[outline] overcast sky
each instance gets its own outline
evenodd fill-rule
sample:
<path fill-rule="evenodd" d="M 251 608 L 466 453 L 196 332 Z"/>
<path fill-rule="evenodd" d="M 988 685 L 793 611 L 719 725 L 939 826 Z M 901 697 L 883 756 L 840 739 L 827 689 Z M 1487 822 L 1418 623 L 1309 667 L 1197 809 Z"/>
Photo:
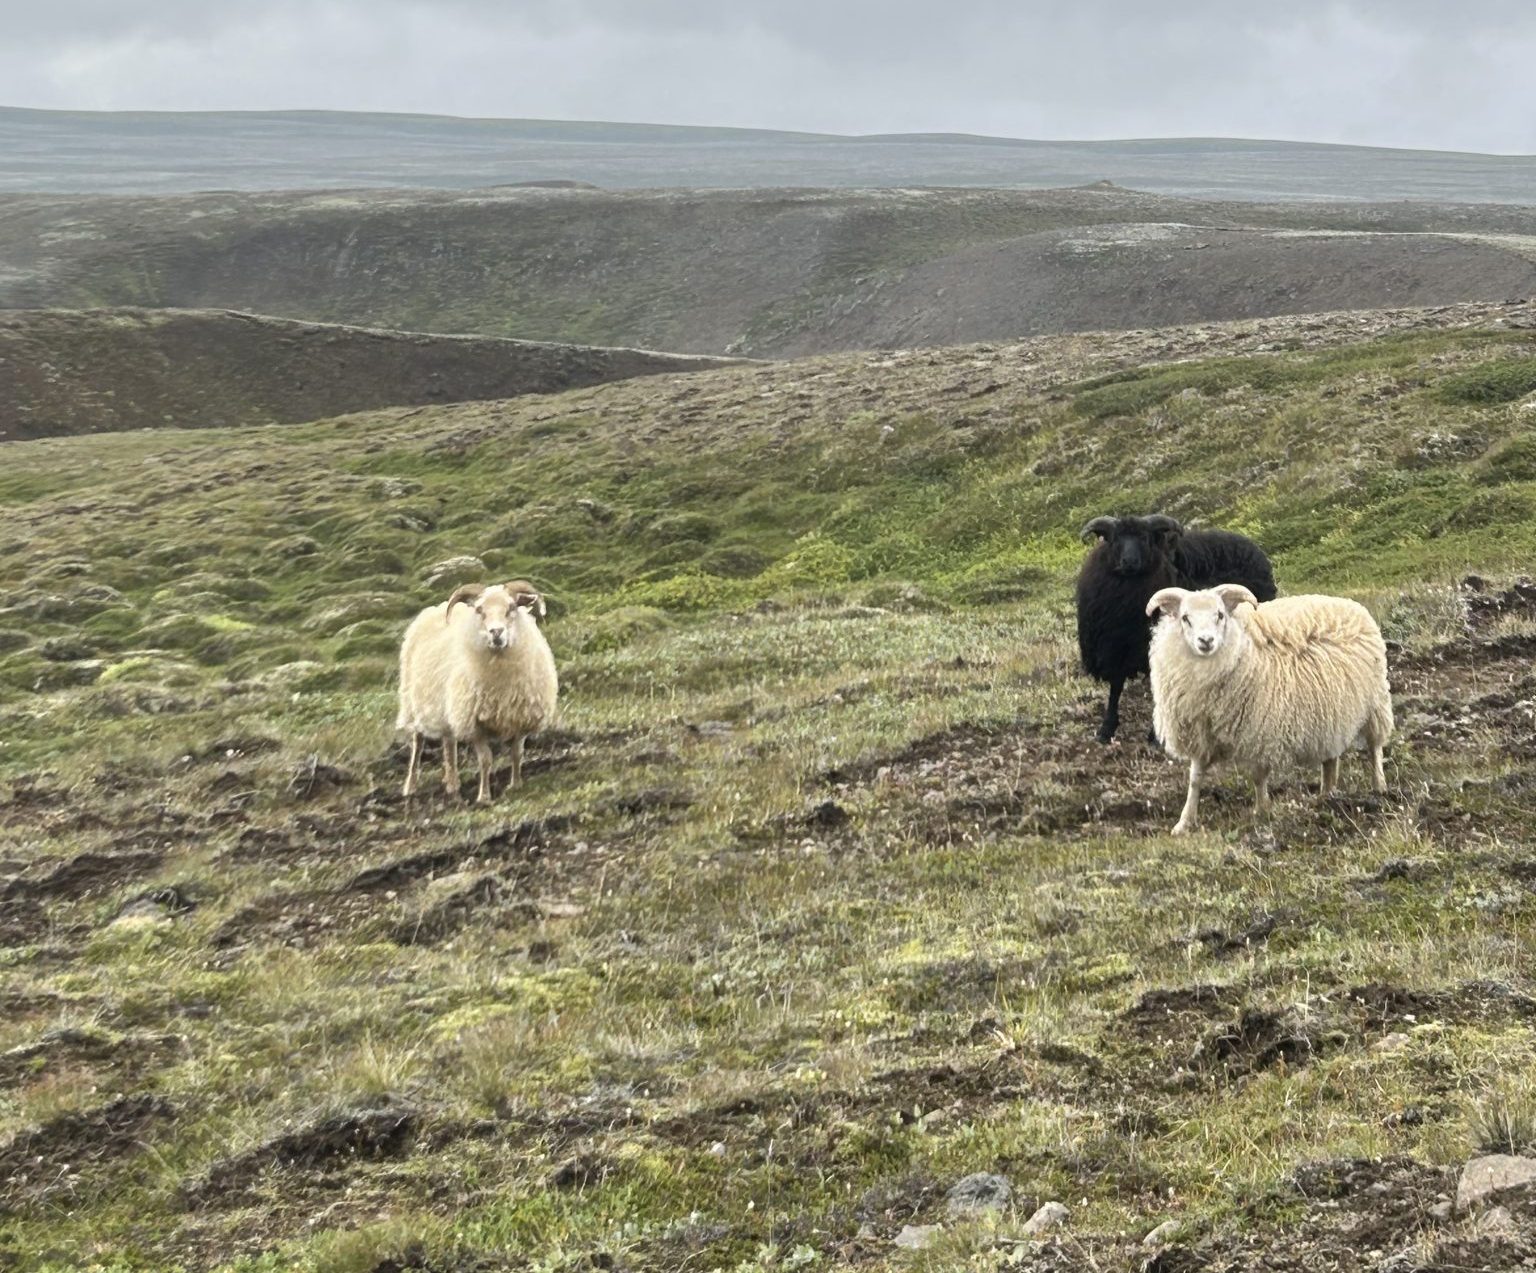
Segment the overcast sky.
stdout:
<path fill-rule="evenodd" d="M 749 126 L 835 132 L 958 131 L 1024 137 L 1246 136 L 1502 152 L 1536 153 L 1536 0 L 861 0 L 26 0 L 0 0 L 0 104 L 77 109 L 240 109 L 319 108 Z"/>

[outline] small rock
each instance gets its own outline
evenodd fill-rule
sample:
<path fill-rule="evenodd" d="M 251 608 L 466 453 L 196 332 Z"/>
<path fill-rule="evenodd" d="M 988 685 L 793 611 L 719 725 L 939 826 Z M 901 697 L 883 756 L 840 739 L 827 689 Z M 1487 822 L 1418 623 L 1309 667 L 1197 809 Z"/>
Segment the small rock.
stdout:
<path fill-rule="evenodd" d="M 1517 1228 L 1514 1218 L 1509 1209 L 1501 1205 L 1496 1205 L 1483 1213 L 1477 1220 L 1476 1227 L 1479 1234 L 1485 1237 L 1506 1238 L 1515 1236 Z"/>
<path fill-rule="evenodd" d="M 1452 1216 L 1452 1202 L 1448 1199 L 1437 1203 L 1429 1208 L 1429 1215 L 1438 1222 L 1448 1222 Z"/>
<path fill-rule="evenodd" d="M 734 733 L 734 727 L 730 722 L 715 720 L 708 720 L 696 723 L 690 723 L 686 726 L 691 732 L 704 737 L 725 737 Z"/>
<path fill-rule="evenodd" d="M 155 925 L 170 923 L 172 917 L 161 907 L 150 899 L 139 899 L 127 904 L 110 922 L 112 926 Z"/>
<path fill-rule="evenodd" d="M 432 587 L 449 582 L 457 584 L 471 582 L 484 576 L 486 569 L 485 563 L 478 556 L 462 555 L 440 561 L 431 566 L 426 573 L 425 580 L 427 586 Z"/>
<path fill-rule="evenodd" d="M 1170 1242 L 1178 1233 L 1181 1227 L 1180 1220 L 1170 1219 L 1158 1225 L 1145 1235 L 1142 1241 L 1143 1246 L 1149 1248 L 1158 1248 Z"/>
<path fill-rule="evenodd" d="M 1378 1052 L 1390 1052 L 1399 1050 L 1411 1042 L 1410 1034 L 1395 1030 L 1373 1044 L 1371 1050 Z"/>
<path fill-rule="evenodd" d="M 867 1222 L 862 1223 L 856 1233 L 856 1239 L 863 1241 L 871 1241 L 878 1237 L 873 1223 Z"/>
<path fill-rule="evenodd" d="M 718 1157 L 724 1157 L 727 1152 L 727 1147 L 723 1141 L 716 1141 L 709 1148 L 708 1153 L 713 1156 Z"/>
<path fill-rule="evenodd" d="M 1456 1198 L 1456 1210 L 1463 1212 L 1492 1196 L 1500 1192 L 1536 1182 L 1536 1159 L 1516 1155 L 1494 1154 L 1473 1159 L 1466 1164 L 1459 1180 Z"/>
<path fill-rule="evenodd" d="M 582 916 L 586 911 L 586 907 L 578 903 L 568 901 L 548 899 L 541 899 L 535 903 L 539 912 L 544 918 L 572 918 Z"/>
<path fill-rule="evenodd" d="M 959 1180 L 946 1194 L 947 1213 L 952 1219 L 1003 1210 L 1009 1203 L 1012 1196 L 1011 1184 L 1007 1178 L 993 1173 L 974 1173 Z"/>
<path fill-rule="evenodd" d="M 905 1225 L 893 1240 L 895 1246 L 912 1250 L 921 1250 L 930 1246 L 942 1230 L 939 1225 L 925 1225 L 919 1226 Z"/>
<path fill-rule="evenodd" d="M 1069 1218 L 1070 1212 L 1066 1206 L 1057 1201 L 1049 1201 L 1040 1206 L 1024 1225 L 1022 1231 L 1027 1236 L 1031 1236 L 1049 1231 L 1063 1226 Z"/>

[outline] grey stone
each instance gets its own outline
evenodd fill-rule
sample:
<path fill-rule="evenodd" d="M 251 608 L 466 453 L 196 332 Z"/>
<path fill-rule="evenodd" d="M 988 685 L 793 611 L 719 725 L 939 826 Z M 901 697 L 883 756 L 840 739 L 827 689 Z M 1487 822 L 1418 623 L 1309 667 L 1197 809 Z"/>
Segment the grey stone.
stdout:
<path fill-rule="evenodd" d="M 1178 1220 L 1170 1219 L 1158 1225 L 1145 1235 L 1142 1241 L 1142 1246 L 1150 1248 L 1159 1248 L 1173 1240 L 1180 1230 L 1181 1224 Z"/>
<path fill-rule="evenodd" d="M 1022 1231 L 1027 1236 L 1032 1236 L 1061 1227 L 1069 1220 L 1070 1212 L 1066 1206 L 1057 1201 L 1049 1201 L 1040 1206 L 1024 1225 Z"/>
<path fill-rule="evenodd" d="M 908 1225 L 903 1227 L 893 1240 L 897 1247 L 913 1250 L 922 1250 L 931 1245 L 941 1231 L 941 1227 L 937 1225 L 926 1225 L 920 1226 Z"/>
<path fill-rule="evenodd" d="M 1482 1236 L 1497 1239 L 1506 1239 L 1516 1236 L 1518 1230 L 1513 1216 L 1509 1209 L 1501 1205 L 1496 1205 L 1489 1208 L 1478 1217 L 1476 1223 L 1477 1232 Z"/>
<path fill-rule="evenodd" d="M 440 561 L 431 566 L 426 573 L 425 582 L 430 588 L 447 583 L 459 584 L 478 581 L 486 575 L 487 566 L 478 556 L 462 555 Z"/>
<path fill-rule="evenodd" d="M 1472 1159 L 1464 1167 L 1457 1187 L 1456 1206 L 1457 1211 L 1466 1211 L 1498 1193 L 1536 1182 L 1536 1159 L 1521 1156 L 1494 1154 Z"/>
<path fill-rule="evenodd" d="M 959 1180 L 946 1194 L 947 1213 L 953 1218 L 970 1216 L 1003 1210 L 1012 1199 L 1012 1189 L 1008 1178 L 992 1173 L 974 1173 Z"/>

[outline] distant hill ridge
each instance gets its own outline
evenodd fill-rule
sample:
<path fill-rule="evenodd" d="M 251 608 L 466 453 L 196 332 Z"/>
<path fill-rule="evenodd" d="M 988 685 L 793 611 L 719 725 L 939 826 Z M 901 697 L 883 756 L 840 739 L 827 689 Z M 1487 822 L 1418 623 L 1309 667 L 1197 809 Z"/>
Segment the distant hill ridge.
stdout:
<path fill-rule="evenodd" d="M 307 320 L 610 346 L 779 357 L 868 348 L 927 347 L 1073 331 L 1146 327 L 1332 310 L 1442 304 L 1536 294 L 1536 208 L 1497 204 L 1236 202 L 1179 198 L 1096 185 L 1054 190 L 781 189 L 693 191 L 611 191 L 539 188 L 233 193 L 168 196 L 0 195 L 0 308 L 133 306 L 234 309 Z"/>
<path fill-rule="evenodd" d="M 110 309 L 82 311 L 0 311 L 0 441 L 149 428 L 204 428 L 307 421 L 379 407 L 505 398 L 588 386 L 633 376 L 685 372 L 730 365 L 733 360 L 467 336 L 444 336 L 285 320 L 229 311 Z"/>
<path fill-rule="evenodd" d="M 943 186 L 1058 187 L 1100 180 L 1161 193 L 1248 198 L 1448 199 L 1536 203 L 1536 158 L 1242 138 L 1033 139 L 951 133 L 837 134 L 731 127 L 317 111 L 211 112 L 69 112 L 0 107 L 0 191 L 167 193 L 212 189 L 265 189 L 382 186 L 467 188 L 549 178 L 582 180 L 606 187 Z"/>

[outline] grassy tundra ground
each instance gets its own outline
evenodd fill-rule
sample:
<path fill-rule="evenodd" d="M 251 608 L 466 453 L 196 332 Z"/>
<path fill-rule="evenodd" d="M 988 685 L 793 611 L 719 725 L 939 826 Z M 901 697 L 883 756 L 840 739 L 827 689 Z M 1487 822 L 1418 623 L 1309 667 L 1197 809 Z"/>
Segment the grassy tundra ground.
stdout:
<path fill-rule="evenodd" d="M 1306 320 L 742 368 L 499 403 L 381 411 L 303 426 L 66 438 L 6 448 L 0 588 L 0 1263 L 22 1268 L 309 1270 L 950 1268 L 1133 1269 L 1501 1268 L 1536 1252 L 1536 1223 L 1517 1204 L 1502 1230 L 1430 1213 L 1468 1153 L 1536 1135 L 1532 977 L 1536 590 L 1509 584 L 1536 548 L 1535 306 Z M 1268 826 L 1251 826 L 1246 783 L 1222 781 L 1200 835 L 1173 841 L 1181 770 L 1140 741 L 1145 695 L 1130 699 L 1123 744 L 1092 743 L 1099 691 L 1075 675 L 1068 588 L 1088 515 L 1152 507 L 1250 530 L 1272 549 L 1283 588 L 1351 591 L 1373 607 L 1391 640 L 1400 729 L 1381 800 L 1349 764 L 1343 794 L 1320 804 L 1293 775 Z M 404 752 L 391 735 L 393 649 L 404 618 L 476 567 L 430 568 L 464 552 L 547 587 L 566 703 L 563 729 L 531 746 L 528 788 L 489 811 L 398 799 Z M 1013 1202 L 991 1218 L 947 1219 L 945 1190 L 978 1170 L 1009 1177 Z M 1032 1244 L 1022 1222 L 1045 1199 L 1071 1207 L 1067 1227 Z M 942 1225 L 920 1252 L 893 1245 L 904 1225 Z M 1159 1255 L 1139 1243 L 1167 1219 L 1181 1228 Z"/>

